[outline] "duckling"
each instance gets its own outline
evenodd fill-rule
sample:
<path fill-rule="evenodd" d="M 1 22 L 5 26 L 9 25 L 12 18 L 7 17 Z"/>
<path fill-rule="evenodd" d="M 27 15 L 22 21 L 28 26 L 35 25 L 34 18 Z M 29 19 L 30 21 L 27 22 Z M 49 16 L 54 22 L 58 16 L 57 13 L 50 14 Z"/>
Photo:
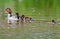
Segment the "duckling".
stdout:
<path fill-rule="evenodd" d="M 52 24 L 56 24 L 55 20 L 52 20 L 51 22 Z"/>

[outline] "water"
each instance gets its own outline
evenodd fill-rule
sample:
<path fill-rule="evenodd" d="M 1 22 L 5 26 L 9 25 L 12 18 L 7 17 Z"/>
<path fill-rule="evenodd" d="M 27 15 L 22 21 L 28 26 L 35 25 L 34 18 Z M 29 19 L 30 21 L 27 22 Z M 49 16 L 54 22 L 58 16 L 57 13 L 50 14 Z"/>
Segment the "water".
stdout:
<path fill-rule="evenodd" d="M 13 24 L 15 23 L 11 24 L 6 24 L 8 23 L 4 20 L 5 21 L 1 20 L 0 25 L 0 38 L 3 39 L 60 39 L 60 25 L 57 24 L 53 25 L 49 24 L 45 22 L 40 21 L 36 21 L 31 23 L 25 23 L 21 24 L 23 23 L 15 24 L 17 23 Z"/>

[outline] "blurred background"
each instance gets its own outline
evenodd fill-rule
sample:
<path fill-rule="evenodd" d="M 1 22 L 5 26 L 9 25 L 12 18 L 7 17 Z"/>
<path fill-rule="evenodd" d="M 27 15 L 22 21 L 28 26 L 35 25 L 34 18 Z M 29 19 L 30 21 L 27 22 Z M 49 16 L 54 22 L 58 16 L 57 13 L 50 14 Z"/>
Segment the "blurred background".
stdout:
<path fill-rule="evenodd" d="M 60 21 L 58 20 L 60 20 L 59 16 L 60 18 L 60 0 L 0 0 L 0 17 L 4 17 L 2 18 L 6 17 L 5 9 L 7 8 L 11 8 L 14 14 L 17 12 L 21 15 L 23 14 L 27 16 L 31 17 L 37 20 L 44 19 L 48 20 L 53 19 Z"/>

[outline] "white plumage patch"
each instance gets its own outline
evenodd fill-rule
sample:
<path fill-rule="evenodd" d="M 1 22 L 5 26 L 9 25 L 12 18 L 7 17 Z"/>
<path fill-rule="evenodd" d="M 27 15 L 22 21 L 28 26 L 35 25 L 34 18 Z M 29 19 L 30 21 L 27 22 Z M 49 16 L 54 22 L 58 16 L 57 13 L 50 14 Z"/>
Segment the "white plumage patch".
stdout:
<path fill-rule="evenodd" d="M 15 16 L 11 16 L 11 18 L 9 13 L 8 15 L 8 23 L 12 23 L 18 20 Z"/>

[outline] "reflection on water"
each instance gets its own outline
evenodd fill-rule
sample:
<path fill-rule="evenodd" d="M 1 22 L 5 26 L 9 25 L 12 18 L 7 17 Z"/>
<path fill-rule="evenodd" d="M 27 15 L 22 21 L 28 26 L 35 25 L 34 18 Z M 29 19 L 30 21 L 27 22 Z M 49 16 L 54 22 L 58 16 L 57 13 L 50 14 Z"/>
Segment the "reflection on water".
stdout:
<path fill-rule="evenodd" d="M 27 23 L 23 22 L 18 23 L 6 24 L 8 23 L 4 20 L 1 20 L 0 23 L 0 38 L 3 39 L 53 39 L 58 38 L 59 39 L 60 37 L 59 33 L 60 35 L 59 31 L 60 33 L 60 25 L 54 24 L 56 25 L 52 25 L 45 22 L 41 22 L 41 20 L 39 23 L 39 21 L 31 23 Z"/>

